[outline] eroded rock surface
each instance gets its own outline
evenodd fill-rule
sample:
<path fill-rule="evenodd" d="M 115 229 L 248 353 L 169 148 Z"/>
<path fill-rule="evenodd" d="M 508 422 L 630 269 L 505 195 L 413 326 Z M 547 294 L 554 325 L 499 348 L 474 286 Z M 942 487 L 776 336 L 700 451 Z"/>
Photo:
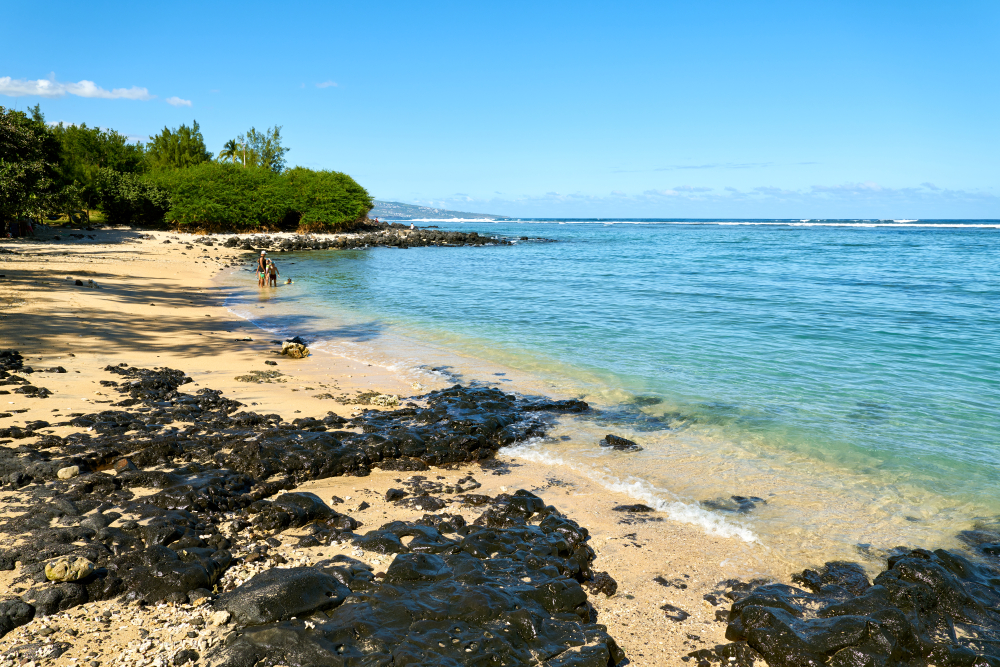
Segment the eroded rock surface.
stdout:
<path fill-rule="evenodd" d="M 425 516 L 420 522 L 395 521 L 355 539 L 366 548 L 397 554 L 380 581 L 366 568 L 326 567 L 323 575 L 272 569 L 220 598 L 215 606 L 231 611 L 244 627 L 206 657 L 210 664 L 231 667 L 256 664 L 264 660 L 285 664 L 562 665 L 615 665 L 625 656 L 600 624 L 580 582 L 609 595 L 618 587 L 609 575 L 590 571 L 595 552 L 587 545 L 587 531 L 532 494 L 523 490 L 497 497 L 490 508 L 471 525 L 452 515 Z M 251 601 L 251 613 L 239 613 L 234 600 L 259 600 L 264 586 L 279 590 L 270 598 L 277 601 L 270 613 L 259 613 L 259 605 Z M 303 588 L 299 576 L 324 577 L 298 598 L 292 592 Z M 404 546 L 401 537 L 414 538 Z"/>
<path fill-rule="evenodd" d="M 780 584 L 766 584 L 726 593 L 735 601 L 728 615 L 727 638 L 734 643 L 694 652 L 688 657 L 703 662 L 745 666 L 766 664 L 772 667 L 792 667 L 827 665 L 834 667 L 900 667 L 912 665 L 946 667 L 1000 667 L 1000 574 L 987 565 L 974 563 L 958 553 L 942 550 L 900 549 L 888 559 L 888 567 L 870 583 L 859 564 L 832 562 L 819 571 L 807 570 L 793 578 L 802 588 Z"/>
<path fill-rule="evenodd" d="M 457 514 L 428 514 L 416 522 L 394 522 L 359 535 L 357 520 L 294 488 L 301 482 L 339 475 L 366 475 L 375 467 L 409 471 L 486 459 L 501 447 L 545 432 L 547 412 L 586 411 L 585 402 L 519 398 L 495 389 L 456 386 L 422 396 L 421 407 L 365 412 L 349 421 L 332 414 L 287 422 L 278 415 L 253 413 L 215 390 L 181 391 L 191 380 L 178 370 L 133 368 L 123 364 L 105 368 L 111 377 L 100 384 L 122 395 L 117 403 L 59 424 L 80 430 L 65 437 L 38 433 L 49 424 L 41 421 L 0 433 L 0 478 L 6 490 L 18 490 L 1 525 L 0 569 L 21 568 L 13 583 L 21 599 L 0 603 L 0 635 L 31 620 L 88 602 L 116 598 L 140 604 L 212 600 L 220 623 L 237 630 L 211 657 L 218 664 L 338 664 L 387 660 L 433 664 L 507 664 L 614 665 L 624 656 L 596 619 L 581 583 L 602 594 L 613 594 L 616 584 L 606 573 L 594 573 L 587 531 L 526 490 L 495 497 L 476 495 L 469 504 L 485 509 L 472 525 Z M 278 533 L 292 527 L 305 529 L 300 547 L 346 540 L 396 557 L 380 579 L 367 566 L 336 559 L 312 567 L 274 568 L 285 560 L 267 552 Z M 404 481 L 406 500 L 434 505 L 460 501 L 480 484 L 470 476 L 448 485 L 417 476 Z M 223 578 L 236 553 L 240 563 L 273 566 L 234 589 Z M 0 357 L 4 369 L 28 373 L 16 351 Z M 23 658 L 36 649 L 27 645 L 18 651 Z"/>

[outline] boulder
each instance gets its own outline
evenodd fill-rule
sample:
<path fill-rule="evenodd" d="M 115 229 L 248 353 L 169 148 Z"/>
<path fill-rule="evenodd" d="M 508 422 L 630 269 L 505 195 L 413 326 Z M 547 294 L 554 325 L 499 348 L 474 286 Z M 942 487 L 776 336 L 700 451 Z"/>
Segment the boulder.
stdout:
<path fill-rule="evenodd" d="M 58 470 L 57 475 L 58 479 L 67 480 L 76 477 L 80 474 L 80 467 L 75 465 L 62 468 Z"/>
<path fill-rule="evenodd" d="M 281 354 L 293 358 L 303 358 L 310 355 L 307 347 L 303 344 L 285 341 L 282 345 Z"/>
<path fill-rule="evenodd" d="M 50 562 L 46 564 L 45 569 L 46 578 L 51 581 L 58 582 L 70 582 L 82 580 L 94 573 L 96 569 L 93 563 L 89 560 L 85 558 L 78 558 L 62 557 Z"/>
<path fill-rule="evenodd" d="M 335 577 L 310 567 L 274 568 L 257 575 L 234 590 L 220 596 L 215 605 L 218 610 L 229 612 L 237 624 L 242 626 L 266 624 L 333 608 L 341 604 L 351 591 Z"/>

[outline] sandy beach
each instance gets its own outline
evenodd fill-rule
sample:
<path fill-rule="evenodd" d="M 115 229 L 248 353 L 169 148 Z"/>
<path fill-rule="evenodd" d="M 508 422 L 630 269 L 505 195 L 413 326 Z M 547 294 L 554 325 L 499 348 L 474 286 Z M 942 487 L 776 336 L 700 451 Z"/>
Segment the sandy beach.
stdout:
<path fill-rule="evenodd" d="M 17 349 L 35 370 L 31 382 L 52 392 L 46 400 L 12 393 L 2 396 L 0 427 L 20 426 L 39 420 L 52 421 L 91 411 L 120 398 L 100 382 L 112 379 L 107 366 L 167 367 L 184 371 L 193 381 L 184 391 L 211 388 L 257 412 L 276 413 L 288 421 L 296 417 L 353 416 L 362 408 L 317 396 L 349 396 L 368 391 L 398 395 L 404 401 L 440 386 L 417 389 L 391 371 L 321 353 L 299 360 L 281 356 L 270 336 L 232 315 L 223 307 L 223 291 L 211 280 L 222 269 L 251 260 L 247 251 L 194 244 L 192 235 L 122 230 L 77 231 L 81 237 L 2 244 L 16 254 L 0 254 L 0 349 Z M 772 577 L 764 547 L 737 539 L 708 536 L 701 528 L 671 521 L 654 513 L 615 510 L 637 502 L 568 471 L 500 456 L 488 465 L 468 463 L 415 474 L 447 484 L 471 475 L 481 486 L 474 493 L 492 496 L 520 489 L 531 491 L 589 530 L 595 568 L 608 573 L 617 583 L 616 594 L 590 593 L 589 598 L 601 623 L 634 665 L 675 665 L 689 652 L 725 642 L 726 623 L 716 615 L 728 609 L 725 580 Z M 220 641 L 231 629 L 214 621 L 208 605 L 167 603 L 147 608 L 107 600 L 83 604 L 14 629 L 0 640 L 0 652 L 38 642 L 66 642 L 69 646 L 60 656 L 37 664 L 162 664 L 184 646 L 204 649 Z M 381 470 L 364 477 L 333 477 L 306 482 L 297 490 L 310 491 L 372 529 L 394 520 L 417 520 L 424 511 L 386 500 L 386 490 L 406 483 L 415 473 Z M 301 549 L 294 544 L 302 532 L 292 529 L 277 537 L 282 544 L 270 553 L 291 564 L 310 564 L 342 553 L 384 571 L 393 555 L 360 549 L 346 541 Z M 25 583 L 13 584 L 20 570 L 0 572 L 4 599 L 26 596 Z M 261 568 L 261 563 L 236 563 L 223 575 L 230 581 L 242 580 Z M 470 523 L 481 511 L 455 498 L 446 511 L 463 515 Z M 276 371 L 278 381 L 259 383 L 236 379 L 256 371 Z M 66 436 L 81 429 L 66 425 L 40 429 L 37 435 Z M 3 502 L 16 503 L 18 491 L 4 486 Z M 1 657 L 0 665 L 23 663 Z"/>

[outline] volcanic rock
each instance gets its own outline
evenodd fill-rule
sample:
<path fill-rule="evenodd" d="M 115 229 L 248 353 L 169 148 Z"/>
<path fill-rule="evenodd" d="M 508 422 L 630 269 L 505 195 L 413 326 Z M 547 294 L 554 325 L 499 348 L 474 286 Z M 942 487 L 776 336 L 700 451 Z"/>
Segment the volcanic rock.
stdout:
<path fill-rule="evenodd" d="M 618 451 L 634 452 L 641 451 L 643 448 L 633 441 L 614 435 L 608 434 L 598 443 L 603 447 L 610 447 Z"/>

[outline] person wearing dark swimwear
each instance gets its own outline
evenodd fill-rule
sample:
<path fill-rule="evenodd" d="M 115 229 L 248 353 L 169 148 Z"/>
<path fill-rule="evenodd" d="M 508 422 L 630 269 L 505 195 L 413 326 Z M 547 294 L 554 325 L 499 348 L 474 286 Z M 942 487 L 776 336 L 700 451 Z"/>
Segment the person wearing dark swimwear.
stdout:
<path fill-rule="evenodd" d="M 279 273 L 273 261 L 268 259 L 266 263 L 267 285 L 270 287 L 277 287 L 277 278 Z"/>
<path fill-rule="evenodd" d="M 261 251 L 258 261 L 257 270 L 258 286 L 264 288 L 265 284 L 267 265 L 266 251 Z"/>

